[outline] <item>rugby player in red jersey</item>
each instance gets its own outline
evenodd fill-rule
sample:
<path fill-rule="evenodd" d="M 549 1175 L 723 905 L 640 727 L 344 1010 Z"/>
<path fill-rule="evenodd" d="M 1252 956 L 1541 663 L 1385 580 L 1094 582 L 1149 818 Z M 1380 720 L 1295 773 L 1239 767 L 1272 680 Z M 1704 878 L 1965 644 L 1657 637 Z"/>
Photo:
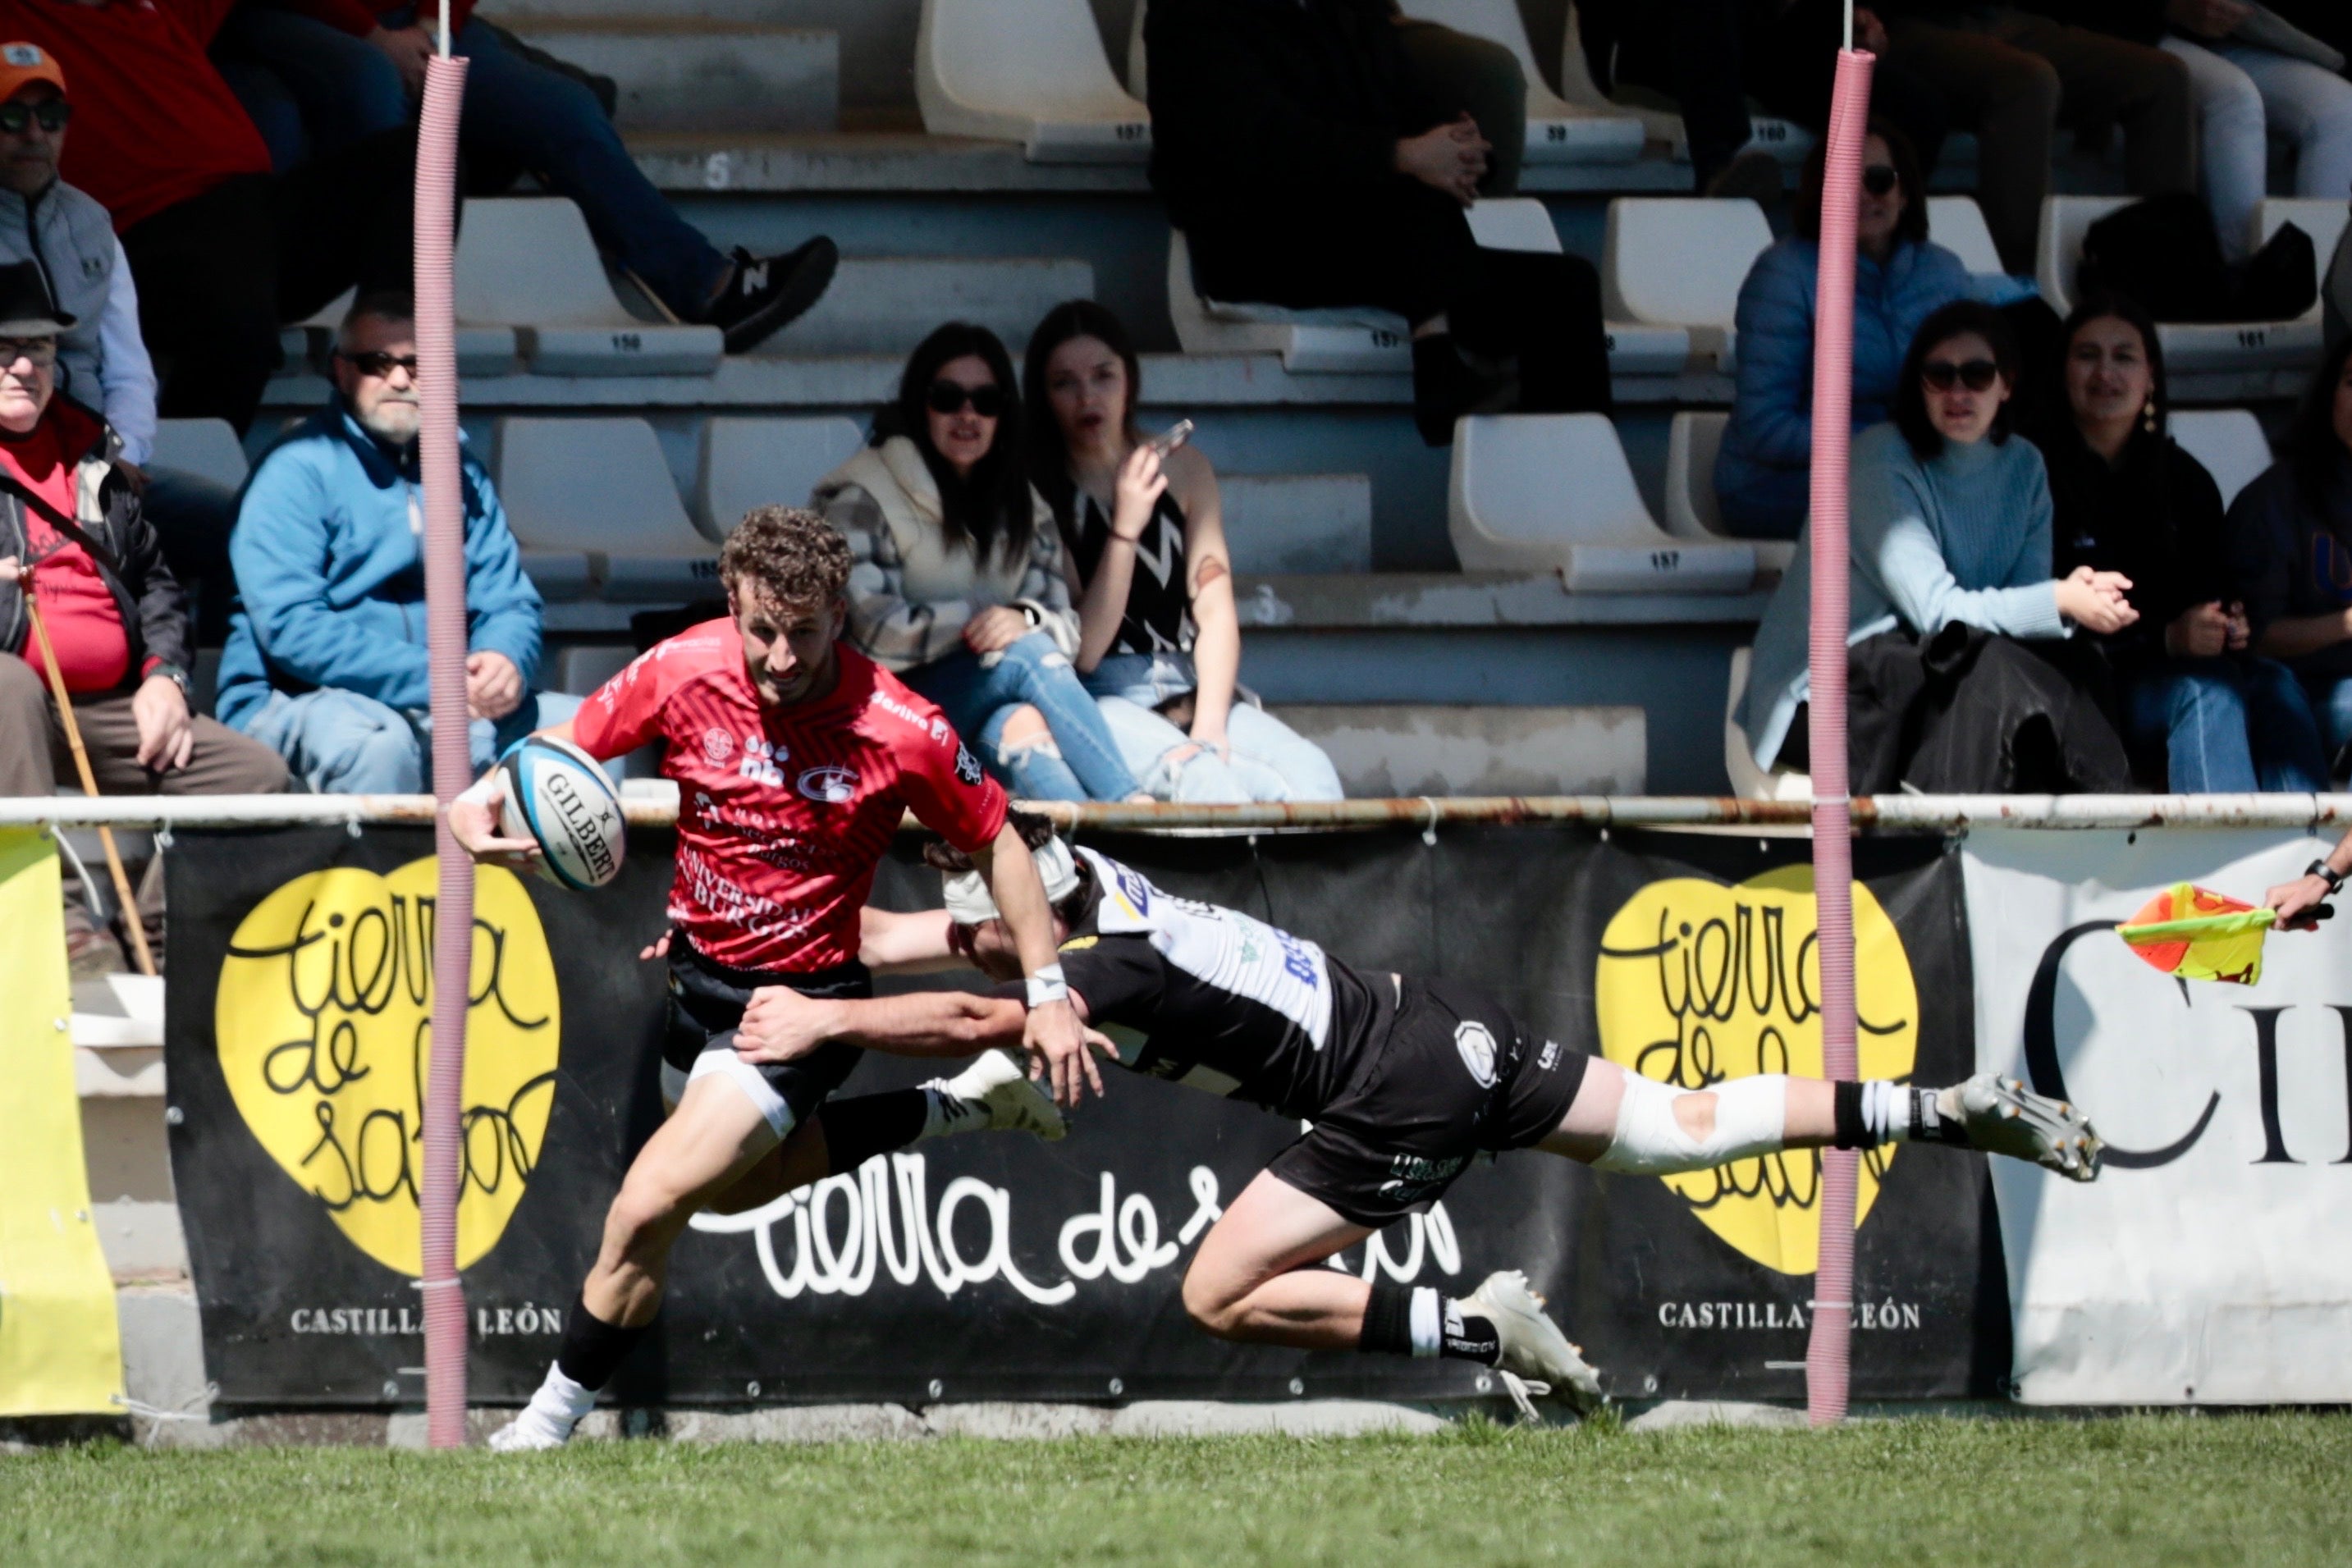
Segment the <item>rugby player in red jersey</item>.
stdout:
<path fill-rule="evenodd" d="M 600 1254 L 567 1322 L 558 1358 L 521 1416 L 492 1438 L 501 1451 L 562 1444 L 658 1313 L 670 1246 L 698 1209 L 745 1207 L 926 1135 L 995 1124 L 1060 1136 L 1060 1115 L 1006 1058 L 992 1053 L 956 1081 L 824 1104 L 861 1055 L 847 1042 L 786 1063 L 751 1064 L 734 1051 L 734 1031 L 756 989 L 779 987 L 833 999 L 870 994 L 861 917 L 877 863 L 908 810 L 981 866 L 1031 979 L 1023 1045 L 1062 1098 L 1075 1103 L 1080 1081 L 1101 1086 L 1062 982 L 1047 903 L 1031 853 L 1007 819 L 1007 800 L 933 706 L 839 641 L 851 556 L 835 529 L 808 512 L 767 506 L 749 513 L 719 556 L 730 617 L 694 627 L 642 655 L 554 730 L 602 761 L 657 741 L 681 795 L 668 934 L 645 952 L 670 965 L 664 1082 L 676 1108 L 635 1157 L 608 1213 Z M 500 780 L 495 770 L 451 807 L 451 831 L 478 859 L 527 864 L 537 845 L 499 836 Z"/>

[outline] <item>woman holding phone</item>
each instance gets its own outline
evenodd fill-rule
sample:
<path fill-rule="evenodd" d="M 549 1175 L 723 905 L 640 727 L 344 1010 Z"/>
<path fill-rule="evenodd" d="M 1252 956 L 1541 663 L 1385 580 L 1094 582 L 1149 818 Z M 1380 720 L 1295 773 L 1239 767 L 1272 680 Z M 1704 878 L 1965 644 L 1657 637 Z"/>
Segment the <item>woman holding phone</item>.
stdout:
<path fill-rule="evenodd" d="M 1140 369 L 1131 341 L 1115 315 L 1091 301 L 1075 299 L 1051 310 L 1029 340 L 1024 378 L 1030 434 L 1030 471 L 1069 554 L 1078 601 L 1079 632 L 1074 663 L 1143 789 L 1156 798 L 1197 804 L 1335 800 L 1343 794 L 1336 772 L 1321 750 L 1255 704 L 1239 687 L 1240 634 L 1214 473 L 1207 459 L 1183 441 L 1190 422 L 1152 441 L 1142 440 L 1135 423 Z"/>

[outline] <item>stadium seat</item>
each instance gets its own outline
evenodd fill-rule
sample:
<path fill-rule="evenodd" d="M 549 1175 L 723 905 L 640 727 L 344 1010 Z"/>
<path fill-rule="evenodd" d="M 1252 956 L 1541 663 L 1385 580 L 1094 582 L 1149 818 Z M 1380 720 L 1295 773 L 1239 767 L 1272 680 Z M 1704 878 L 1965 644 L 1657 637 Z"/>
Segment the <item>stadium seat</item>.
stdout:
<path fill-rule="evenodd" d="M 2321 311 L 2316 304 L 2302 317 L 2290 322 L 2158 323 L 2168 373 L 2294 369 L 2315 363 L 2323 347 Z M 2130 203 L 2127 196 L 2053 196 L 2044 199 L 2037 243 L 2037 281 L 2046 301 L 2063 317 L 2073 309 L 2076 270 L 2084 236 L 2093 223 Z M 2291 215 L 2313 237 L 2322 267 L 2345 221 L 2344 203 L 2265 203 L 2259 219 L 2265 235 Z M 2334 209 L 2331 224 L 2300 209 Z M 2325 234 L 2312 231 L 2315 223 L 2327 229 Z"/>
<path fill-rule="evenodd" d="M 526 569 L 549 597 L 585 597 L 594 591 L 610 602 L 675 603 L 714 594 L 718 589 L 716 547 L 690 523 L 654 429 L 635 417 L 547 418 L 509 416 L 498 422 L 496 479 L 513 532 L 523 548 Z"/>
<path fill-rule="evenodd" d="M 1284 703 L 1273 710 L 1277 717 L 1326 753 L 1349 798 L 1574 795 L 1640 795 L 1646 787 L 1646 714 L 1641 706 L 1391 703 Z"/>
<path fill-rule="evenodd" d="M 1734 538 L 1721 526 L 1711 477 L 1729 415 L 1721 412 L 1690 411 L 1675 413 L 1670 426 L 1664 481 L 1665 529 L 1676 538 L 1703 541 L 1715 541 Z M 1795 554 L 1794 541 L 1748 540 L 1761 570 L 1784 573 Z"/>
<path fill-rule="evenodd" d="M 709 539 L 721 542 L 749 510 L 766 503 L 804 507 L 815 483 L 859 447 L 864 436 L 858 426 L 845 417 L 712 417 L 703 423 L 693 512 L 695 523 Z"/>
<path fill-rule="evenodd" d="M 1771 231 L 1760 207 L 1754 201 L 1697 198 L 1616 198 L 1608 206 L 1602 259 L 1603 313 L 1613 332 L 1618 322 L 1686 329 L 1692 350 L 1724 374 L 1736 371 L 1736 310 L 1739 289 L 1755 260 L 1772 242 Z"/>
<path fill-rule="evenodd" d="M 170 468 L 208 479 L 232 489 L 242 486 L 250 469 L 247 455 L 231 424 L 218 418 L 159 419 L 150 466 Z"/>
<path fill-rule="evenodd" d="M 1360 474 L 1221 475 L 1218 479 L 1223 524 L 1233 570 L 1242 575 L 1367 572 L 1371 570 L 1372 494 L 1370 477 Z"/>
<path fill-rule="evenodd" d="M 2207 469 L 2219 487 L 2223 507 L 2231 505 L 2241 491 L 2273 464 L 2273 455 L 2256 416 L 2245 409 L 2171 411 L 2167 423 L 2172 438 Z"/>
<path fill-rule="evenodd" d="M 1928 229 L 1930 241 L 1956 254 L 1970 275 L 2002 274 L 2006 272 L 1981 212 L 1973 197 L 1963 195 L 1929 196 L 1927 204 Z"/>
<path fill-rule="evenodd" d="M 914 85 L 925 128 L 933 134 L 1020 142 L 1030 162 L 1055 163 L 1141 162 L 1150 156 L 1150 110 L 1124 90 L 1112 74 L 1092 10 L 1085 0 L 923 0 L 918 38 Z"/>
<path fill-rule="evenodd" d="M 1660 104 L 1638 100 L 1652 97 L 1644 89 L 1633 89 L 1613 100 L 1601 91 L 1591 73 L 1580 35 L 1580 23 L 1573 2 L 1568 7 L 1560 68 L 1561 96 L 1569 104 L 1592 110 L 1634 117 L 1643 124 L 1646 139 L 1665 142 L 1675 162 L 1690 162 L 1687 135 L 1679 113 Z M 1781 117 L 1754 111 L 1751 102 L 1751 145 L 1773 152 L 1784 165 L 1801 164 L 1817 140 L 1810 131 Z"/>
<path fill-rule="evenodd" d="M 1504 45 L 1517 57 L 1527 86 L 1524 159 L 1529 163 L 1627 162 L 1639 157 L 1647 131 L 1640 120 L 1621 110 L 1606 110 L 1570 104 L 1553 93 L 1538 70 L 1517 0 L 1403 0 L 1404 15 Z"/>
<path fill-rule="evenodd" d="M 461 332 L 478 327 L 511 329 L 535 373 L 562 376 L 646 375 L 709 375 L 720 361 L 723 340 L 718 327 L 646 321 L 631 315 L 615 296 L 580 209 L 566 198 L 484 198 L 467 202 L 456 259 L 456 307 Z"/>
<path fill-rule="evenodd" d="M 281 329 L 281 348 L 286 358 L 282 374 L 313 371 L 324 372 L 339 328 L 356 299 L 356 289 L 347 290 L 305 320 Z M 460 377 L 491 377 L 515 373 L 521 368 L 516 335 L 509 326 L 460 324 L 456 330 L 456 344 Z"/>
<path fill-rule="evenodd" d="M 1643 501 L 1612 423 L 1602 414 L 1465 416 L 1456 426 L 1449 486 L 1449 530 L 1465 570 L 1558 570 L 1570 592 L 1741 592 L 1753 586 L 1757 554 L 1746 541 L 1703 542 L 1676 538 L 1660 529 Z"/>
<path fill-rule="evenodd" d="M 1765 800 L 1803 800 L 1811 798 L 1810 776 L 1778 764 L 1768 771 L 1758 768 L 1745 732 L 1736 718 L 1749 676 L 1752 649 L 1745 647 L 1735 650 L 1730 657 L 1728 686 L 1724 723 L 1726 770 L 1736 797 Z"/>

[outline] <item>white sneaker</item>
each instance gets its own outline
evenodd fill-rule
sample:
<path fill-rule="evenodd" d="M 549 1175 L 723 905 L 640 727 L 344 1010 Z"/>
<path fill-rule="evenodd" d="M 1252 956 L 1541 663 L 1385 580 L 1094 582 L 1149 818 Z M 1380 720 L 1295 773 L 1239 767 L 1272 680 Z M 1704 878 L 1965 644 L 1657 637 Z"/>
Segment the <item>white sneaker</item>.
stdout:
<path fill-rule="evenodd" d="M 569 1440 L 580 1420 L 593 1407 L 596 1394 L 566 1377 L 557 1366 L 551 1365 L 541 1385 L 515 1421 L 490 1436 L 488 1446 L 495 1452 L 506 1453 L 543 1450 L 560 1448 Z"/>
<path fill-rule="evenodd" d="M 2021 1081 L 1982 1072 L 1938 1092 L 1937 1111 L 1963 1128 L 1969 1147 L 2029 1161 L 2084 1184 L 2096 1180 L 2103 1144 L 2086 1117 L 2070 1103 L 2034 1093 Z"/>
<path fill-rule="evenodd" d="M 1496 1326 L 1501 1350 L 1498 1367 L 1507 1376 L 1507 1386 L 1524 1410 L 1529 1409 L 1518 1388 L 1510 1388 L 1511 1380 L 1524 1381 L 1526 1393 L 1563 1393 L 1580 1411 L 1590 1411 L 1605 1402 L 1595 1370 L 1545 1312 L 1545 1299 L 1532 1291 L 1523 1271 L 1512 1270 L 1491 1273 L 1470 1296 L 1462 1299 L 1463 1311 L 1485 1316 Z"/>
<path fill-rule="evenodd" d="M 987 1129 L 1031 1132 L 1045 1141 L 1058 1141 L 1066 1135 L 1067 1125 L 1061 1111 L 1027 1076 L 1019 1061 L 1002 1051 L 990 1050 L 953 1079 L 931 1080 L 924 1085 L 985 1112 Z"/>

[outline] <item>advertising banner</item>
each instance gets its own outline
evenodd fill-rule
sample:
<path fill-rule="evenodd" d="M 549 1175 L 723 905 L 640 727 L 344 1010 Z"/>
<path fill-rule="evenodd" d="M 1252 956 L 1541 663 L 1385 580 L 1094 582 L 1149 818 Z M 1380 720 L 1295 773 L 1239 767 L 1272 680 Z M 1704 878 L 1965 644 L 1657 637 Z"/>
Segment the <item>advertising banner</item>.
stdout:
<path fill-rule="evenodd" d="M 1178 1287 L 1200 1237 L 1299 1125 L 1182 1087 L 1116 1071 L 1060 1144 L 992 1133 L 929 1142 L 740 1215 L 700 1215 L 677 1246 L 660 1327 L 625 1367 L 613 1393 L 630 1404 L 734 1405 L 854 1400 L 1437 1397 L 1479 1391 L 1466 1364 L 1226 1345 L 1185 1318 Z M 230 1406 L 385 1405 L 422 1396 L 416 1192 L 435 882 L 427 831 L 181 833 L 170 864 L 175 945 L 166 1026 L 174 1169 L 203 1315 L 208 1372 Z M 1211 839 L 1087 838 L 1177 894 L 1226 904 L 1317 941 L 1360 968 L 1452 977 L 1492 989 L 1542 1039 L 1694 1087 L 1756 1071 L 1819 1070 L 1810 877 L 1801 843 L 1531 828 Z M 635 956 L 663 928 L 668 837 L 637 832 L 619 882 L 586 895 L 487 869 L 478 877 L 458 1253 L 473 1330 L 472 1395 L 488 1402 L 526 1397 L 554 1352 L 629 1156 L 657 1124 L 663 967 Z M 1620 1395 L 1797 1396 L 1818 1231 L 1818 1157 L 1799 1154 L 1673 1179 L 1597 1176 L 1563 1159 L 1525 1151 L 1475 1162 L 1439 1202 L 1323 1266 L 1465 1292 L 1493 1269 L 1524 1268 Z M 1990 1392 L 2009 1369 L 2008 1322 L 1982 1160 L 1956 1151 L 1904 1149 L 1874 1157 L 1865 1177 L 1856 1389 L 1870 1397 Z M 1974 1034 L 1958 862 L 1933 844 L 1865 845 L 1857 899 L 1873 978 L 1864 996 L 1865 1070 L 1939 1082 L 1965 1071 Z M 902 840 L 876 889 L 886 907 L 936 907 L 940 883 Z M 936 1065 L 870 1057 L 843 1092 L 919 1082 Z"/>
<path fill-rule="evenodd" d="M 1975 831 L 1965 849 L 1979 1063 L 2084 1106 L 2109 1144 L 2102 1180 L 2085 1187 L 2006 1160 L 1994 1166 L 1999 1213 L 2014 1304 L 2018 1395 L 2042 1404 L 2340 1403 L 2352 1398 L 2352 1257 L 2345 1220 L 2352 1177 L 2352 921 L 2338 919 L 2315 934 L 2271 933 L 2256 985 L 2173 979 L 2134 956 L 2113 930 L 2168 884 L 2188 880 L 2252 904 L 2327 847 L 2272 832 Z"/>

